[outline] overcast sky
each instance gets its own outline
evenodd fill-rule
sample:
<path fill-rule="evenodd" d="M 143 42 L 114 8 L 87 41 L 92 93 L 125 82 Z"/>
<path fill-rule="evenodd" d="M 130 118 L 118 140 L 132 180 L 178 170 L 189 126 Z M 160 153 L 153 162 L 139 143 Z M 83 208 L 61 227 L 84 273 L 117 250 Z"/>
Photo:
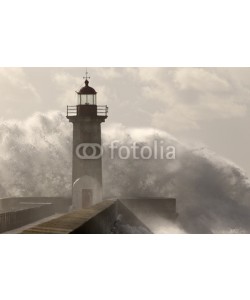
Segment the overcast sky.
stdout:
<path fill-rule="evenodd" d="M 109 117 L 104 126 L 111 126 L 115 123 L 120 123 L 129 127 L 151 127 L 167 131 L 184 142 L 200 147 L 206 146 L 218 154 L 236 163 L 250 176 L 250 163 L 249 159 L 250 147 L 249 133 L 250 123 L 250 68 L 89 68 L 90 80 L 90 86 L 94 87 L 98 93 L 97 100 L 99 105 L 107 104 L 110 110 Z M 66 106 L 76 104 L 76 92 L 83 84 L 84 68 L 0 68 L 0 87 L 1 95 L 0 102 L 1 120 L 14 119 L 24 119 L 31 116 L 35 111 L 46 112 L 52 110 L 66 111 Z"/>

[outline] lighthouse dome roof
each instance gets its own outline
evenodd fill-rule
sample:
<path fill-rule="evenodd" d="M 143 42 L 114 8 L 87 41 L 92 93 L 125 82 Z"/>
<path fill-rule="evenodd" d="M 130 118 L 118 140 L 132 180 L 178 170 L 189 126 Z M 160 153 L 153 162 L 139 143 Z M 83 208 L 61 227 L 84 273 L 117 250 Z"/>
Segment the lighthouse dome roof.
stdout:
<path fill-rule="evenodd" d="M 97 94 L 97 93 L 94 88 L 93 88 L 88 85 L 89 83 L 89 82 L 86 78 L 85 82 L 85 86 L 80 89 L 78 93 L 78 94 L 85 95 L 83 94 L 88 95 L 92 94 Z"/>

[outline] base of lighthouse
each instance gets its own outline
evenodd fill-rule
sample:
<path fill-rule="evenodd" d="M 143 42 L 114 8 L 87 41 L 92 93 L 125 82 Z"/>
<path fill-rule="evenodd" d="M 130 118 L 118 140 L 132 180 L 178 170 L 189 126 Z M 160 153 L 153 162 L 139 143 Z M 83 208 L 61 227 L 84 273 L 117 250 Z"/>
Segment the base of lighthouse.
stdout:
<path fill-rule="evenodd" d="M 85 175 L 79 178 L 73 183 L 72 192 L 72 210 L 76 210 L 89 207 L 98 203 L 102 201 L 103 200 L 102 193 L 102 187 L 98 180 L 97 180 L 93 177 Z"/>

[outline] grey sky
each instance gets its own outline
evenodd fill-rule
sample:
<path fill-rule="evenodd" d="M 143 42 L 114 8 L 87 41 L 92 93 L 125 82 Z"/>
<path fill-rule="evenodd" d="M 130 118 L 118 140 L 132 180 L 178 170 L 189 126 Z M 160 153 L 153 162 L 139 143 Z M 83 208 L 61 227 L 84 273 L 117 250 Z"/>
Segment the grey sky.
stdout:
<path fill-rule="evenodd" d="M 166 131 L 183 141 L 201 147 L 205 145 L 218 154 L 236 163 L 250 175 L 250 162 L 248 156 L 250 152 L 249 130 L 250 126 L 250 68 L 89 68 L 91 86 L 95 88 L 98 93 L 97 98 L 98 104 L 106 104 L 110 107 L 109 119 L 105 126 L 111 126 L 115 123 L 120 123 L 129 127 L 152 127 Z M 83 83 L 84 68 L 0 68 L 0 84 L 1 96 L 0 100 L 1 116 L 2 120 L 11 119 L 25 119 L 37 111 L 46 112 L 52 110 L 66 111 L 66 105 L 72 105 L 76 104 L 75 90 L 78 90 Z"/>

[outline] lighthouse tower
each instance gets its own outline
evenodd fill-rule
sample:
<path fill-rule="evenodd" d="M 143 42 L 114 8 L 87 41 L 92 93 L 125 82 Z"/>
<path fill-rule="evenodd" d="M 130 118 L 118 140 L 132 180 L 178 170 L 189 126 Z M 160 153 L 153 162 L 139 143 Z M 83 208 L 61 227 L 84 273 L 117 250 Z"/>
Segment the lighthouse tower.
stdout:
<path fill-rule="evenodd" d="M 73 152 L 72 175 L 72 195 L 73 209 L 75 210 L 88 207 L 101 201 L 102 201 L 102 159 L 101 136 L 101 124 L 107 118 L 108 106 L 97 106 L 97 93 L 93 88 L 89 86 L 88 75 L 86 71 L 85 84 L 77 93 L 77 105 L 73 106 L 67 106 L 67 117 L 72 124 L 73 122 Z"/>

